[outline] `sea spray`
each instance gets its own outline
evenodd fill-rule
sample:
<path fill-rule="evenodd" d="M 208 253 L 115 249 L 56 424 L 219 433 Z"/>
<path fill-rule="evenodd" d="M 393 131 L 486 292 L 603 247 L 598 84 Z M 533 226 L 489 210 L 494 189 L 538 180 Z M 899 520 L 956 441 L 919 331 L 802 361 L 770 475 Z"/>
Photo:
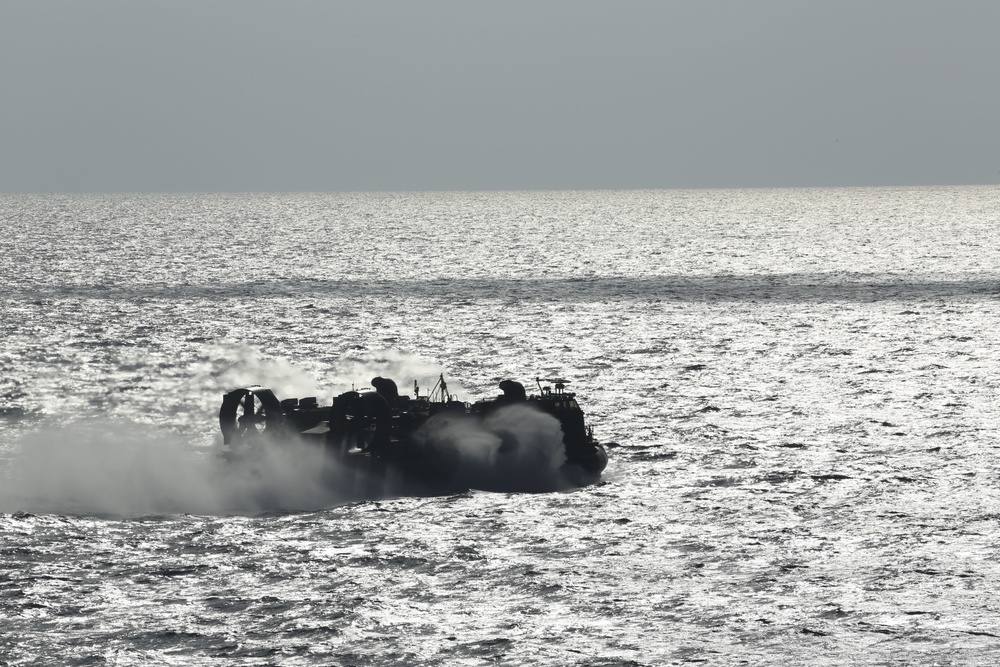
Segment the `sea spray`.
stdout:
<path fill-rule="evenodd" d="M 61 415 L 60 423 L 20 433 L 5 445 L 4 470 L 0 471 L 0 512 L 18 512 L 131 516 L 175 514 L 251 514 L 279 510 L 312 510 L 367 498 L 418 492 L 431 493 L 468 488 L 507 491 L 553 490 L 564 486 L 558 471 L 566 458 L 558 420 L 523 405 L 502 407 L 484 420 L 466 416 L 440 415 L 429 420 L 415 435 L 415 441 L 451 464 L 437 486 L 415 488 L 357 467 L 343 465 L 317 445 L 291 437 L 277 441 L 263 439 L 235 452 L 223 451 L 217 429 L 217 411 L 223 393 L 230 388 L 259 384 L 272 388 L 281 398 L 323 394 L 309 371 L 279 357 L 268 356 L 250 345 L 220 342 L 205 346 L 198 360 L 173 372 L 169 393 L 157 385 L 146 395 L 134 397 L 147 422 L 86 418 L 78 414 Z M 333 377 L 334 393 L 382 376 L 418 381 L 427 392 L 444 369 L 437 364 L 400 351 L 354 351 L 333 363 L 324 375 Z M 448 391 L 461 397 L 465 392 L 452 381 Z"/>
<path fill-rule="evenodd" d="M 283 509 L 305 510 L 326 507 L 346 500 L 334 484 L 329 484 L 330 469 L 323 465 L 322 451 L 294 440 L 280 443 L 262 442 L 251 454 L 227 461 L 216 449 L 196 448 L 176 434 L 151 432 L 147 425 L 89 422 L 41 429 L 21 436 L 7 462 L 6 479 L 0 494 L 0 512 L 18 512 L 130 516 L 186 513 L 199 514 L 250 514 Z"/>
<path fill-rule="evenodd" d="M 414 354 L 396 350 L 345 350 L 323 364 L 311 363 L 308 370 L 299 362 L 293 362 L 279 356 L 270 355 L 251 345 L 226 341 L 220 341 L 205 346 L 198 358 L 186 371 L 185 389 L 190 395 L 211 396 L 233 388 L 260 385 L 268 387 L 280 398 L 310 396 L 329 397 L 356 388 L 366 387 L 373 377 L 381 376 L 395 379 L 404 392 L 415 380 L 424 392 L 429 390 L 446 370 L 442 365 Z M 456 381 L 448 379 L 449 393 L 464 400 L 466 392 Z"/>
<path fill-rule="evenodd" d="M 362 352 L 356 351 L 346 354 L 334 362 L 329 372 L 331 384 L 345 391 L 360 382 L 366 385 L 374 377 L 385 377 L 394 379 L 405 394 L 415 380 L 424 393 L 430 390 L 441 375 L 446 373 L 446 369 L 441 365 L 412 354 L 394 350 L 374 350 Z M 448 383 L 449 393 L 464 401 L 467 393 L 458 383 L 449 378 Z"/>
<path fill-rule="evenodd" d="M 561 476 L 561 467 L 566 459 L 561 427 L 558 420 L 527 405 L 511 405 L 499 409 L 484 420 L 465 415 L 440 414 L 429 419 L 415 434 L 414 439 L 428 448 L 449 448 L 455 453 L 457 460 L 455 475 L 456 486 L 495 491 L 553 491 L 569 486 Z"/>

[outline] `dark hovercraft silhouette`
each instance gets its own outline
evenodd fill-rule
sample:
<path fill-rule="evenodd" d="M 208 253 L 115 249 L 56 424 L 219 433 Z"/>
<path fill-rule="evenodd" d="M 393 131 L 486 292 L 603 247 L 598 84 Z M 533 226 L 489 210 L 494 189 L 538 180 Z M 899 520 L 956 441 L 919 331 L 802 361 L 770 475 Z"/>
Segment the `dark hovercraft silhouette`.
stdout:
<path fill-rule="evenodd" d="M 325 448 L 325 460 L 337 462 L 341 468 L 363 469 L 371 477 L 390 475 L 414 485 L 441 490 L 457 490 L 464 482 L 455 478 L 460 452 L 454 447 L 444 446 L 430 434 L 433 425 L 455 420 L 483 424 L 506 408 L 545 414 L 555 419 L 560 426 L 565 459 L 555 472 L 562 486 L 583 486 L 598 481 L 608 461 L 606 450 L 595 438 L 573 393 L 566 391 L 563 379 L 536 380 L 540 393 L 528 395 L 523 385 L 510 379 L 499 382 L 503 395 L 470 403 L 459 401 L 449 392 L 442 374 L 429 394 L 423 395 L 414 381 L 414 396 L 400 395 L 394 380 L 378 377 L 371 380 L 372 389 L 353 390 L 336 396 L 330 405 L 319 405 L 315 397 L 280 399 L 269 389 L 258 386 L 236 389 L 224 395 L 219 417 L 225 445 L 237 453 L 243 445 L 266 437 L 279 440 L 295 437 Z M 501 430 L 494 432 L 500 438 L 499 453 L 516 451 L 520 444 L 513 432 Z M 541 484 L 526 482 L 529 490 L 546 490 Z"/>

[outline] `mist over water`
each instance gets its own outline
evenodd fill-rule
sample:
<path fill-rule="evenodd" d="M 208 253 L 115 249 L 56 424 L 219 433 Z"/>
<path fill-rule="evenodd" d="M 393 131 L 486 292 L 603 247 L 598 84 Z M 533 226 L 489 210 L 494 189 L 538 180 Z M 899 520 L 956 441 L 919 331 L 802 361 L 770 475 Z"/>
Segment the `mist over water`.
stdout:
<path fill-rule="evenodd" d="M 177 435 L 159 434 L 147 425 L 83 421 L 58 428 L 50 427 L 28 432 L 15 441 L 9 455 L 4 485 L 0 492 L 0 511 L 123 517 L 187 513 L 204 515 L 253 514 L 276 511 L 310 511 L 374 497 L 389 497 L 408 492 L 435 493 L 435 487 L 398 487 L 374 474 L 341 466 L 325 457 L 321 447 L 294 439 L 264 439 L 233 452 L 219 448 L 201 448 Z M 440 484 L 442 490 L 471 488 L 499 491 L 549 491 L 569 488 L 570 482 L 561 478 L 559 468 L 565 461 L 561 429 L 556 419 L 521 406 L 499 410 L 484 423 L 472 418 L 436 418 L 427 423 L 417 438 L 427 448 L 448 450 L 454 454 L 456 471 Z"/>
<path fill-rule="evenodd" d="M 470 664 L 615 665 L 992 664 L 1000 660 L 1000 620 L 994 599 L 1000 580 L 997 412 L 1000 407 L 1000 191 L 981 187 L 722 191 L 0 197 L 0 610 L 0 661 L 12 664 Z M 612 460 L 600 483 L 575 490 L 553 475 L 561 462 L 557 426 L 545 415 L 500 411 L 483 424 L 441 417 L 426 424 L 425 443 L 455 457 L 458 485 L 439 495 L 332 469 L 302 443 L 263 443 L 226 460 L 217 415 L 223 392 L 253 383 L 271 387 L 280 398 L 314 396 L 322 403 L 379 375 L 427 392 L 441 373 L 463 401 L 497 395 L 499 380 L 566 377 Z"/>
<path fill-rule="evenodd" d="M 499 409 L 483 421 L 465 416 L 437 415 L 428 420 L 415 435 L 415 439 L 433 448 L 447 448 L 457 454 L 456 483 L 476 489 L 499 491 L 551 491 L 567 489 L 571 486 L 570 480 L 562 478 L 560 468 L 566 461 L 561 428 L 559 421 L 528 406 L 514 405 Z"/>
<path fill-rule="evenodd" d="M 227 462 L 216 449 L 201 450 L 177 435 L 159 434 L 145 425 L 83 422 L 65 427 L 44 429 L 26 434 L 16 443 L 6 484 L 0 494 L 0 511 L 92 515 L 111 517 L 182 514 L 251 514 L 279 510 L 313 510 L 352 499 L 327 487 L 321 473 L 323 468 L 319 450 L 295 442 L 265 443 L 246 459 Z"/>

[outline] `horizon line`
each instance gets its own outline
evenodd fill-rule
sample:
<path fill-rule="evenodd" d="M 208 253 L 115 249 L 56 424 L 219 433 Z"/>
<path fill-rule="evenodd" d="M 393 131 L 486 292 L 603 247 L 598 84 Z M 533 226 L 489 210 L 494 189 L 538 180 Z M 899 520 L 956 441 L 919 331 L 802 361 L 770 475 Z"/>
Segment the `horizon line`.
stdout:
<path fill-rule="evenodd" d="M 835 185 L 704 186 L 622 187 L 514 188 L 450 189 L 370 189 L 318 190 L 309 189 L 295 190 L 83 190 L 0 190 L 0 196 L 59 196 L 82 195 L 225 195 L 330 194 L 422 194 L 491 193 L 574 192 L 608 192 L 691 191 L 792 190 L 869 189 L 911 189 L 1000 187 L 1000 182 L 988 183 L 936 183 Z"/>

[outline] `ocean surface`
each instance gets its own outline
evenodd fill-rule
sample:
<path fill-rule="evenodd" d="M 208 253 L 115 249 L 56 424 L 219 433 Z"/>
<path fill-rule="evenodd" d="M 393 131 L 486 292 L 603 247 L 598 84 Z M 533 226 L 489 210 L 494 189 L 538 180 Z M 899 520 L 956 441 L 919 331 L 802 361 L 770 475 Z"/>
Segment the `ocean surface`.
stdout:
<path fill-rule="evenodd" d="M 1000 436 L 1000 187 L 447 193 L 0 196 L 0 665 L 843 665 L 990 665 L 1000 663 Z M 323 401 L 381 375 L 428 389 L 440 373 L 467 400 L 496 395 L 499 380 L 566 376 L 611 459 L 599 484 L 544 493 L 467 492 L 444 496 L 370 497 L 316 483 L 314 453 L 289 442 L 251 465 L 225 463 L 217 414 L 223 391 L 257 382 L 283 397 L 317 395 Z"/>

